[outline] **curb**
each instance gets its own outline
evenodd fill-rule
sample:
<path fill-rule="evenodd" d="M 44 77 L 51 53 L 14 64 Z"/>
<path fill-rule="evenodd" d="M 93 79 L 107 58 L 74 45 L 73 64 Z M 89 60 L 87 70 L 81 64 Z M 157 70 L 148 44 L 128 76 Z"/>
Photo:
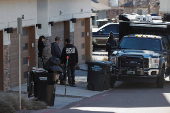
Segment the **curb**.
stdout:
<path fill-rule="evenodd" d="M 83 69 L 79 69 L 82 71 L 87 71 L 89 70 Z"/>

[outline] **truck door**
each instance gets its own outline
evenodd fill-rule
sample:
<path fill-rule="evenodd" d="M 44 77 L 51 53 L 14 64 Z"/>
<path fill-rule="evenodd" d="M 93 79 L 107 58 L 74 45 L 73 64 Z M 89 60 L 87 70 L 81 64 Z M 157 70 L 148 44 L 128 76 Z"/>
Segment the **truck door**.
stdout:
<path fill-rule="evenodd" d="M 166 74 L 170 74 L 170 70 L 169 72 L 170 68 L 170 42 L 168 38 L 169 37 L 163 36 L 162 39 L 163 47 L 165 50 L 164 52 L 165 62 L 166 60 L 165 64 Z"/>
<path fill-rule="evenodd" d="M 100 31 L 101 36 L 105 37 L 109 37 L 110 32 L 113 32 L 114 36 L 114 37 L 117 41 L 119 38 L 119 24 L 110 24 L 110 25 L 103 27 Z"/>

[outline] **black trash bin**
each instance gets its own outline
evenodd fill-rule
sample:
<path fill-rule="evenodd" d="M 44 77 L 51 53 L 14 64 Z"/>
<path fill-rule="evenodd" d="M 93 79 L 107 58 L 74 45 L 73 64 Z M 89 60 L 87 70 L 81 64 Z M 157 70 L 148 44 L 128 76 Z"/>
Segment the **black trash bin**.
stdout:
<path fill-rule="evenodd" d="M 63 72 L 61 68 L 58 66 L 60 61 L 59 60 L 59 59 L 52 57 L 50 57 L 50 58 L 46 63 L 43 70 L 43 68 L 38 68 L 34 67 L 34 70 L 30 72 L 29 81 L 28 85 L 29 85 L 27 90 L 29 91 L 28 96 L 29 97 L 31 97 L 33 94 L 38 100 L 46 102 L 48 106 L 54 106 L 55 95 L 56 85 L 57 80 L 58 82 L 59 76 L 62 72 Z"/>
<path fill-rule="evenodd" d="M 34 72 L 32 71 L 30 71 L 29 78 L 28 76 L 29 81 L 27 81 L 27 85 L 28 97 L 29 98 L 34 96 L 34 84 L 33 80 Z"/>
<path fill-rule="evenodd" d="M 109 90 L 110 86 L 110 79 L 111 73 L 110 68 L 111 70 L 112 63 L 108 61 L 94 61 L 92 62 L 86 62 L 87 65 L 88 63 L 88 70 L 87 83 L 88 81 L 87 89 L 97 91 Z"/>
<path fill-rule="evenodd" d="M 34 72 L 33 78 L 34 84 L 34 98 L 35 96 L 38 100 L 43 101 L 47 103 L 47 105 L 52 106 L 54 106 L 55 95 L 56 85 L 57 75 L 55 73 L 39 72 Z"/>

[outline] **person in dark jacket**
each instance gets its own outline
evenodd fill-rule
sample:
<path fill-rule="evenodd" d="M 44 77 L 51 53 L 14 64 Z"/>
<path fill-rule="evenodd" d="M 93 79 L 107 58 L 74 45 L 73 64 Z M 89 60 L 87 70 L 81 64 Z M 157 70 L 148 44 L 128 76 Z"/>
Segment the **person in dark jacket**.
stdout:
<path fill-rule="evenodd" d="M 51 48 L 51 52 L 52 56 L 60 59 L 61 57 L 61 52 L 60 48 L 58 44 L 60 43 L 60 37 L 56 37 L 55 40 L 56 41 L 52 43 Z"/>
<path fill-rule="evenodd" d="M 116 40 L 114 38 L 114 34 L 111 32 L 110 31 L 110 35 L 106 45 L 106 48 L 110 48 L 106 51 L 108 51 L 108 60 L 109 58 L 109 57 L 112 53 L 111 49 L 112 50 L 111 48 L 117 46 L 118 45 Z M 107 47 L 108 46 L 110 47 Z"/>
<path fill-rule="evenodd" d="M 68 71 L 67 69 L 68 73 L 68 81 L 70 86 L 76 87 L 75 82 L 75 68 L 78 62 L 78 53 L 77 49 L 74 45 L 70 43 L 70 39 L 67 38 L 65 41 L 66 42 L 66 46 L 64 47 L 62 51 L 61 57 L 62 65 L 63 63 L 66 67 L 67 60 L 67 56 L 69 57 L 68 62 Z"/>
<path fill-rule="evenodd" d="M 43 42 L 45 41 L 45 37 L 44 36 L 40 36 L 38 42 L 38 52 L 39 50 L 38 55 L 38 66 L 39 68 L 43 68 L 43 63 L 44 65 L 43 60 L 43 56 L 42 58 L 43 50 L 45 46 Z"/>

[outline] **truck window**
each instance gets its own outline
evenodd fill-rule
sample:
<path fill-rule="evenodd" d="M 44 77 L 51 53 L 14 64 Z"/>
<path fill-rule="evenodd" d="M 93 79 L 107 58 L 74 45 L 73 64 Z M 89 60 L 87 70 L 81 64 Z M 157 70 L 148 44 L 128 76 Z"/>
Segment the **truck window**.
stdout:
<path fill-rule="evenodd" d="M 147 38 L 143 38 L 129 37 L 124 37 L 121 42 L 120 45 L 121 48 L 129 49 L 144 50 L 161 51 L 162 50 L 161 48 L 160 39 Z"/>
<path fill-rule="evenodd" d="M 109 34 L 111 32 L 115 33 L 119 33 L 119 24 L 114 24 L 112 25 L 113 24 L 106 26 L 103 28 L 102 29 L 104 34 Z"/>
<path fill-rule="evenodd" d="M 169 49 L 169 42 L 166 36 L 162 36 L 162 41 L 164 49 Z"/>

